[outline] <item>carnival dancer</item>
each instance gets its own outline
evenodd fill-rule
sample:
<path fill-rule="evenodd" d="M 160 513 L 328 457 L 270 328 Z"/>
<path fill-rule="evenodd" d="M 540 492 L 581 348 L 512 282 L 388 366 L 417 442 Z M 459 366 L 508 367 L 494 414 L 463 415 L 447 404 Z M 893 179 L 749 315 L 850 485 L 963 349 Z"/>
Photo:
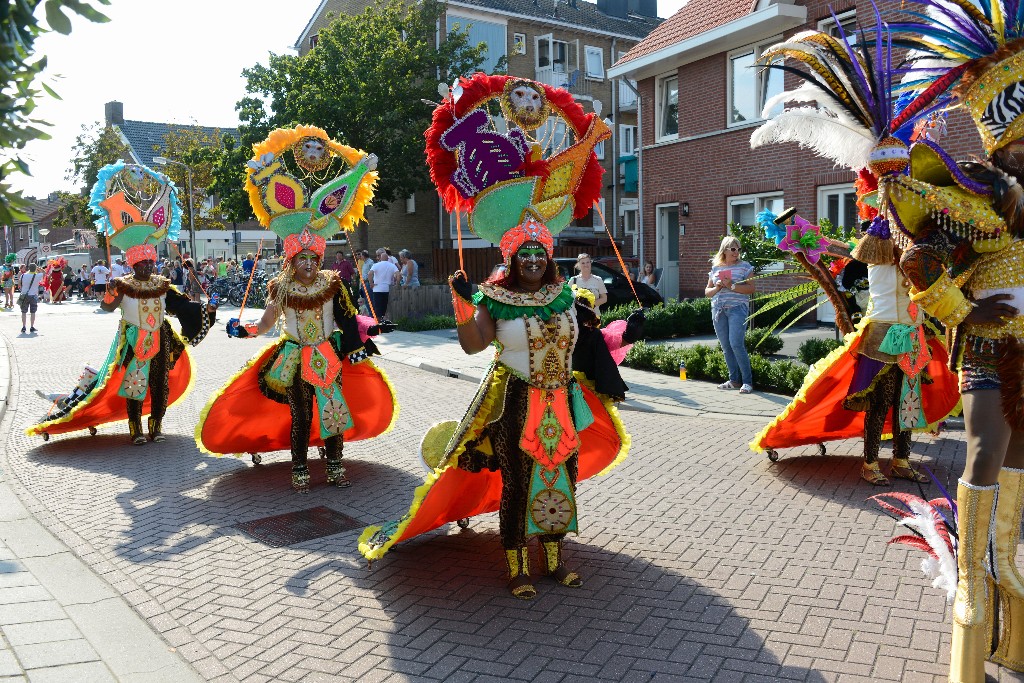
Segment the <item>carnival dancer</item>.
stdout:
<path fill-rule="evenodd" d="M 0 268 L 0 282 L 2 284 L 4 295 L 4 308 L 12 309 L 14 305 L 15 262 L 17 258 L 16 254 L 12 253 L 8 253 L 5 257 L 3 265 Z"/>
<path fill-rule="evenodd" d="M 792 209 L 778 219 L 768 210 L 757 217 L 781 250 L 788 251 L 828 296 L 835 309 L 837 329 L 845 336 L 844 345 L 813 366 L 791 404 L 760 432 L 750 446 L 773 457 L 774 449 L 862 436 L 865 452 L 860 477 L 874 485 L 889 485 L 877 461 L 883 434 L 893 434 L 893 456 L 889 476 L 921 482 L 925 478 L 909 463 L 912 430 L 931 430 L 958 406 L 955 378 L 945 366 L 946 355 L 939 342 L 927 334 L 923 311 L 909 299 L 909 284 L 897 266 L 899 252 L 892 243 L 888 222 L 878 214 L 876 189 L 880 178 L 906 171 L 906 140 L 925 131 L 934 106 L 920 109 L 915 116 L 903 116 L 899 126 L 893 126 L 892 82 L 882 36 L 877 52 L 822 33 L 806 32 L 767 49 L 761 58 L 769 67 L 790 70 L 806 78 L 800 86 L 777 96 L 765 105 L 766 123 L 752 135 L 752 147 L 793 140 L 857 172 L 857 208 L 868 229 L 851 251 L 849 245 L 825 238 L 817 226 L 796 215 L 787 226 Z M 869 305 L 856 327 L 830 269 L 823 266 L 822 256 L 867 264 Z M 782 102 L 805 102 L 818 98 L 820 106 L 791 108 L 772 118 L 770 111 Z"/>
<path fill-rule="evenodd" d="M 388 430 L 397 414 L 394 392 L 384 373 L 368 359 L 378 351 L 369 337 L 395 329 L 391 323 L 358 317 L 347 288 L 335 271 L 322 268 L 327 236 L 355 229 L 372 197 L 376 176 L 376 157 L 334 141 L 321 129 L 310 126 L 274 130 L 266 140 L 254 147 L 254 159 L 249 162 L 246 185 L 256 217 L 284 240 L 284 269 L 269 283 L 267 308 L 259 322 L 242 325 L 237 318 L 228 321 L 228 335 L 243 338 L 280 328 L 281 338 L 257 354 L 205 405 L 194 435 L 202 451 L 215 454 L 252 454 L 256 463 L 263 452 L 291 449 L 291 483 L 296 492 L 307 493 L 311 484 L 306 454 L 309 446 L 325 447 L 327 484 L 344 488 L 351 483 L 342 464 L 343 443 L 375 437 Z M 337 171 L 337 175 L 308 195 L 305 185 L 287 170 L 293 166 L 312 178 L 314 173 Z"/>
<path fill-rule="evenodd" d="M 614 363 L 576 357 L 573 350 L 611 358 L 603 333 L 594 327 L 593 299 L 586 325 L 580 323 L 572 288 L 561 279 L 553 259 L 553 236 L 563 229 L 575 213 L 588 211 L 600 189 L 600 167 L 591 150 L 609 132 L 595 114 L 585 114 L 568 93 L 541 84 L 507 77 L 478 74 L 462 81 L 435 111 L 427 137 L 427 154 L 435 184 L 451 210 L 470 208 L 470 226 L 479 237 L 500 245 L 505 268 L 482 284 L 475 296 L 465 273 L 450 277 L 460 345 L 468 353 L 477 353 L 494 344 L 496 355 L 462 421 L 436 424 L 424 437 L 423 458 L 432 471 L 416 491 L 409 512 L 400 520 L 365 529 L 358 548 L 368 560 L 380 559 L 391 546 L 449 522 L 497 510 L 511 593 L 524 600 L 535 596 L 526 541 L 538 536 L 542 552 L 542 572 L 564 586 L 579 587 L 583 579 L 563 562 L 562 544 L 565 534 L 578 532 L 576 482 L 610 469 L 626 456 L 630 444 L 612 402 L 623 398 L 625 390 Z M 552 185 L 532 173 L 526 159 L 535 145 L 530 135 L 553 112 L 572 127 L 577 143 L 541 163 L 562 183 Z M 494 134 L 486 108 L 492 98 L 500 102 L 509 134 Z M 573 374 L 578 364 L 597 376 Z M 584 177 L 596 178 L 597 184 L 584 183 Z"/>
<path fill-rule="evenodd" d="M 65 283 L 64 280 L 64 269 L 67 264 L 66 259 L 60 257 L 51 261 L 48 267 L 46 286 L 49 291 L 51 304 L 58 304 L 62 303 Z"/>
<path fill-rule="evenodd" d="M 163 441 L 162 421 L 167 407 L 179 401 L 191 387 L 194 371 L 185 343 L 198 344 L 215 321 L 216 306 L 195 304 L 171 287 L 168 280 L 153 274 L 156 258 L 156 245 L 165 239 L 175 240 L 180 226 L 180 208 L 175 187 L 167 177 L 142 166 L 119 162 L 101 168 L 89 202 L 97 220 L 97 228 L 112 245 L 125 251 L 134 272 L 111 282 L 100 307 L 107 311 L 121 310 L 122 319 L 107 357 L 97 373 L 88 368 L 73 392 L 56 400 L 45 419 L 29 428 L 27 434 L 49 436 L 88 428 L 93 434 L 98 425 L 127 419 L 132 444 L 141 445 L 148 441 L 141 422 L 148 413 L 147 430 L 149 440 Z M 173 330 L 165 315 L 175 315 L 181 323 L 184 339 Z"/>

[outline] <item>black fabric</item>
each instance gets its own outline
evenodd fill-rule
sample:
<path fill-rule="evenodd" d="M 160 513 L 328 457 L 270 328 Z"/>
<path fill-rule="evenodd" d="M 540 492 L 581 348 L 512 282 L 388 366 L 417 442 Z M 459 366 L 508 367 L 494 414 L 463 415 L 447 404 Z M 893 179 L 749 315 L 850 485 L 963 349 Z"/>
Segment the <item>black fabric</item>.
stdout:
<path fill-rule="evenodd" d="M 894 458 L 906 458 L 910 455 L 911 431 L 899 429 L 898 409 L 904 374 L 897 366 L 892 365 L 880 374 L 875 387 L 867 397 L 868 405 L 865 417 L 864 444 L 864 459 L 869 464 L 877 461 L 880 448 L 881 437 L 886 417 L 892 412 L 893 446 Z"/>
<path fill-rule="evenodd" d="M 194 302 L 173 288 L 168 290 L 165 299 L 167 313 L 178 318 L 182 329 L 182 334 L 193 346 L 198 344 L 205 336 L 209 329 L 216 320 L 216 314 L 207 312 L 205 304 Z"/>
<path fill-rule="evenodd" d="M 342 287 L 335 297 L 333 305 L 336 326 L 341 332 L 341 339 L 339 344 L 335 339 L 335 347 L 341 357 L 357 351 L 364 346 L 359 334 L 358 325 L 355 315 L 350 312 L 354 309 L 347 288 Z M 373 347 L 373 353 L 376 353 L 376 347 Z"/>
<path fill-rule="evenodd" d="M 572 370 L 581 372 L 593 383 L 596 391 L 616 401 L 624 400 L 628 387 L 621 378 L 618 367 L 611 355 L 602 333 L 598 330 L 590 327 L 580 326 L 578 339 L 572 355 Z"/>

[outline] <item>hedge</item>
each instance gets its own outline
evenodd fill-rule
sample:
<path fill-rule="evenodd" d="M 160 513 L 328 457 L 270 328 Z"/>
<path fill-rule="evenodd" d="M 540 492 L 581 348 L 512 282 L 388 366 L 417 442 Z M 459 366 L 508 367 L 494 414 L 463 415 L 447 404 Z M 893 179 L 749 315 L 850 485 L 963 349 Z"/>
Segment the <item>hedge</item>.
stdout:
<path fill-rule="evenodd" d="M 395 321 L 400 331 L 409 332 L 416 332 L 436 330 L 451 329 L 456 328 L 456 321 L 454 316 L 442 315 L 426 315 L 421 318 L 416 319 L 408 318 L 401 318 Z"/>
<path fill-rule="evenodd" d="M 720 348 L 702 345 L 684 347 L 676 346 L 650 345 L 640 340 L 633 347 L 622 364 L 633 368 L 658 372 L 662 374 L 678 375 L 680 362 L 686 364 L 688 379 L 706 380 L 718 383 L 728 379 L 728 369 Z M 808 369 L 797 362 L 785 360 L 771 361 L 758 354 L 753 354 L 750 359 L 756 389 L 794 396 L 802 384 Z"/>

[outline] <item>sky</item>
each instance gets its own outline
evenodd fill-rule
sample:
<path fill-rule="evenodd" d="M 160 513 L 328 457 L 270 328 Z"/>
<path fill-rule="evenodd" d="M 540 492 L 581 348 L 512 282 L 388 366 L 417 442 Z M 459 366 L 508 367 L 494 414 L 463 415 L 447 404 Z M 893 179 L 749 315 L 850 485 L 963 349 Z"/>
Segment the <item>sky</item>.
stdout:
<path fill-rule="evenodd" d="M 48 56 L 48 67 L 42 79 L 62 96 L 60 101 L 41 95 L 34 116 L 50 122 L 51 140 L 29 143 L 22 156 L 29 164 L 32 176 L 11 176 L 12 186 L 40 199 L 55 190 L 78 190 L 71 181 L 66 180 L 73 143 L 84 127 L 104 120 L 104 103 L 115 100 L 123 103 L 125 119 L 212 126 L 235 127 L 238 122 L 234 104 L 245 95 L 242 69 L 268 61 L 269 53 L 288 53 L 321 1 L 317 0 L 125 0 L 112 0 L 111 5 L 98 8 L 112 19 L 108 24 L 94 24 L 73 15 L 73 30 L 69 37 L 50 32 L 36 40 L 36 53 Z M 669 17 L 687 0 L 658 0 L 659 16 Z"/>

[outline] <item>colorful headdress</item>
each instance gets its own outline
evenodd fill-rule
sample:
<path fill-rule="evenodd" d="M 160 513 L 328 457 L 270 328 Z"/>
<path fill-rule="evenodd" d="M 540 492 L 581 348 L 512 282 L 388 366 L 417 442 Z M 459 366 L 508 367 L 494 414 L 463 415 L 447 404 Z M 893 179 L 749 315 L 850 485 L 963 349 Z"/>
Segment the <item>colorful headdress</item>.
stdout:
<path fill-rule="evenodd" d="M 175 185 L 168 177 L 143 165 L 129 164 L 120 161 L 103 167 L 98 174 L 98 178 L 91 191 L 89 205 L 96 217 L 97 231 L 107 237 L 110 244 L 125 251 L 129 267 L 143 260 L 157 260 L 156 244 L 165 239 L 176 240 L 181 226 L 181 210 Z"/>
<path fill-rule="evenodd" d="M 600 104 L 588 115 L 568 91 L 529 80 L 500 75 L 490 76 L 479 72 L 469 79 L 461 79 L 434 111 L 431 125 L 426 132 L 426 148 L 431 177 L 448 212 L 469 211 L 469 228 L 480 238 L 500 245 L 507 264 L 522 242 L 539 241 L 551 255 L 554 237 L 575 217 L 586 215 L 600 195 L 603 170 L 594 153 L 594 146 L 611 135 L 607 125 L 599 118 Z M 496 99 L 502 117 L 490 115 L 488 104 Z"/>
<path fill-rule="evenodd" d="M 8 253 L 5 257 L 5 263 L 8 264 L 14 263 L 17 259 L 17 255 L 14 253 Z"/>
<path fill-rule="evenodd" d="M 323 257 L 326 247 L 326 239 L 342 231 L 353 231 L 358 223 L 365 219 L 365 208 L 373 199 L 375 184 L 378 178 L 376 156 L 340 143 L 330 138 L 324 130 L 311 126 L 300 125 L 293 128 L 280 128 L 272 131 L 266 140 L 254 146 L 254 158 L 247 163 L 246 187 L 255 216 L 264 227 L 268 227 L 284 240 L 284 256 L 289 260 L 302 250 L 310 250 Z M 320 186 L 310 193 L 295 173 L 302 173 L 304 180 L 316 182 Z M 291 165 L 286 158 L 286 152 L 291 152 Z M 326 181 L 318 178 L 318 174 L 329 177 Z"/>

